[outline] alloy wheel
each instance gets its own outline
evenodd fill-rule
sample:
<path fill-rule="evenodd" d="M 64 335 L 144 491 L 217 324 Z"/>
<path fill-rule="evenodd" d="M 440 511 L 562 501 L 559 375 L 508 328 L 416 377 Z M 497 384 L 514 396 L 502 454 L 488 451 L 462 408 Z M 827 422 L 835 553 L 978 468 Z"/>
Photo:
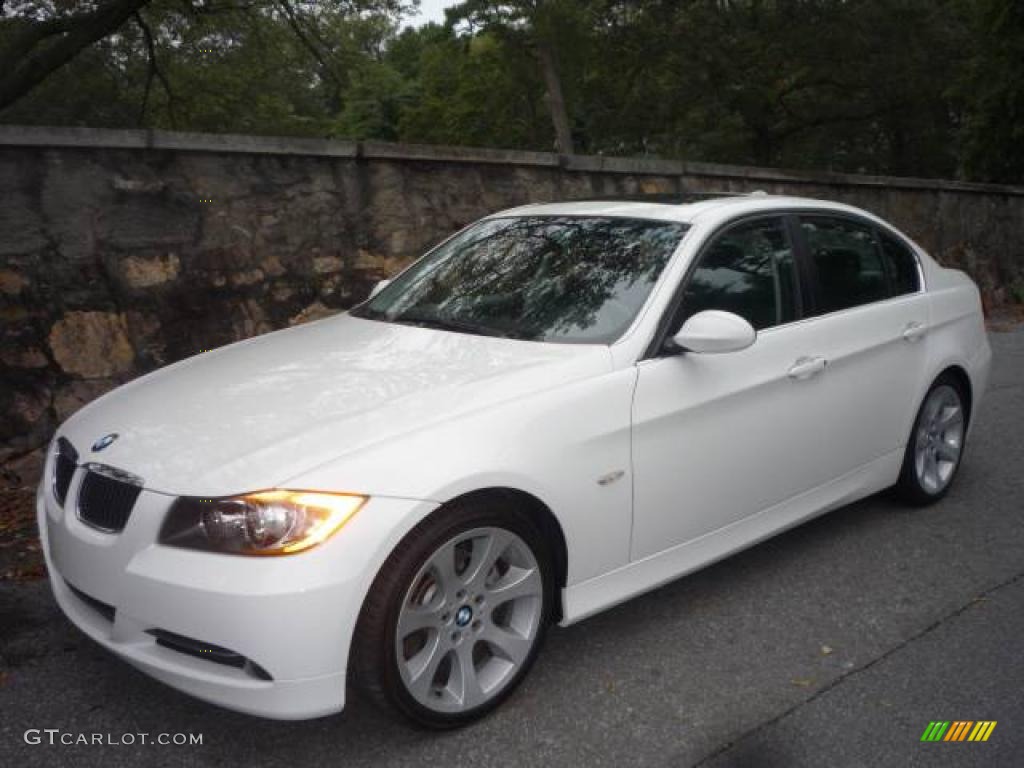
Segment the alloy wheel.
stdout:
<path fill-rule="evenodd" d="M 960 459 L 963 447 L 965 423 L 962 401 L 955 388 L 947 384 L 942 384 L 931 391 L 922 409 L 915 440 L 914 467 L 917 479 L 921 487 L 926 493 L 934 495 L 942 492 L 951 481 Z"/>
<path fill-rule="evenodd" d="M 535 645 L 543 618 L 543 575 L 533 551 L 518 535 L 502 527 L 480 527 L 458 534 L 433 551 L 412 580 L 399 610 L 395 635 L 395 648 L 401 680 L 409 694 L 422 706 L 439 713 L 461 713 L 482 706 L 500 693 L 516 675 Z"/>

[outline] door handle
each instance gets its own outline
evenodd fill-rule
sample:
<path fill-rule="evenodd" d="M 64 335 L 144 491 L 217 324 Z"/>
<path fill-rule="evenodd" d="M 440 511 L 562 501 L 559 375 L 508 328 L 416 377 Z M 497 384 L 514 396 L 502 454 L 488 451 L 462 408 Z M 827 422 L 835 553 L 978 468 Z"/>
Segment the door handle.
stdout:
<path fill-rule="evenodd" d="M 787 372 L 789 377 L 796 380 L 806 380 L 824 371 L 827 365 L 827 360 L 821 357 L 800 357 Z"/>
<path fill-rule="evenodd" d="M 921 339 L 926 333 L 927 329 L 922 323 L 916 322 L 910 322 L 905 328 L 902 333 L 902 336 L 905 341 L 911 342 L 915 342 Z"/>

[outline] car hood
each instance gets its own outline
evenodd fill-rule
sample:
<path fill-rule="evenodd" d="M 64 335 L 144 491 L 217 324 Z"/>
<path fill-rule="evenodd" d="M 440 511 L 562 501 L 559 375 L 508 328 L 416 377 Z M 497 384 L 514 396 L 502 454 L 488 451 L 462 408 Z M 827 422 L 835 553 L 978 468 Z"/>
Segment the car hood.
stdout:
<path fill-rule="evenodd" d="M 78 412 L 58 431 L 77 448 L 81 462 L 99 462 L 140 476 L 147 488 L 165 493 L 218 496 L 280 486 L 290 478 L 347 453 L 484 408 L 610 370 L 609 348 L 601 346 L 549 344 L 470 335 L 367 320 L 343 315 L 257 337 L 178 362 L 110 392 Z M 98 438 L 116 432 L 119 438 L 99 452 L 91 449 Z"/>

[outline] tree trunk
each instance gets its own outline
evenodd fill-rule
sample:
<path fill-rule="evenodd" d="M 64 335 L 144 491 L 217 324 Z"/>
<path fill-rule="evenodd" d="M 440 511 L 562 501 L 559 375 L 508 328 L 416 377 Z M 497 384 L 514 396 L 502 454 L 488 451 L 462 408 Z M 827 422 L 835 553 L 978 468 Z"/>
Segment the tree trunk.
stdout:
<path fill-rule="evenodd" d="M 557 151 L 562 154 L 573 154 L 574 150 L 569 118 L 562 89 L 555 51 L 546 41 L 542 40 L 538 42 L 538 55 L 547 91 L 547 102 L 555 132 Z"/>

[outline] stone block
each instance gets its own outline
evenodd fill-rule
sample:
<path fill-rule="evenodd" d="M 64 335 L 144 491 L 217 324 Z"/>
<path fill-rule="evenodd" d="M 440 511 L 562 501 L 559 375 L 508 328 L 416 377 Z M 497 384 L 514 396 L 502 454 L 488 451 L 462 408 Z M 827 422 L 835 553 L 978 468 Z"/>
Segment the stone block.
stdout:
<path fill-rule="evenodd" d="M 73 311 L 66 314 L 52 326 L 49 335 L 49 345 L 54 358 L 64 372 L 83 378 L 100 378 L 130 371 L 134 362 L 134 352 L 128 338 L 124 316 L 116 313 L 93 311 Z"/>

